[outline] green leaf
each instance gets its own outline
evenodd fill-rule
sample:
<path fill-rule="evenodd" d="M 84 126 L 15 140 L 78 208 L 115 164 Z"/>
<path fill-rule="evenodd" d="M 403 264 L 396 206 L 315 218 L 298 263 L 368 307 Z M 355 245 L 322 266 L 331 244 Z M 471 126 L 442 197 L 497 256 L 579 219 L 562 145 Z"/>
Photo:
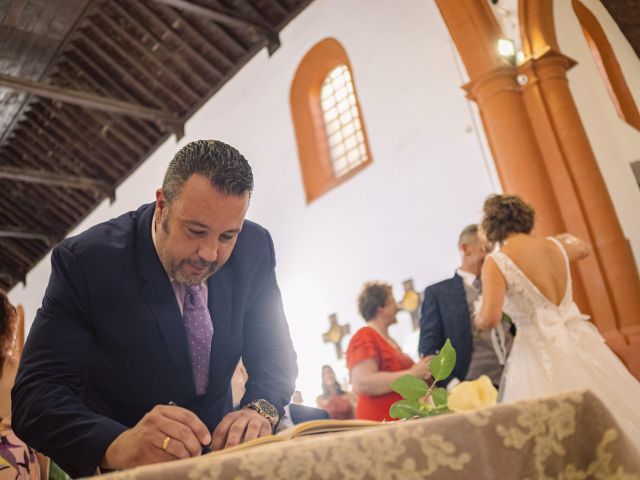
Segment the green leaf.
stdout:
<path fill-rule="evenodd" d="M 504 322 L 513 323 L 511 318 L 510 317 L 510 316 L 503 312 L 502 315 L 502 322 Z"/>
<path fill-rule="evenodd" d="M 431 373 L 435 380 L 438 381 L 446 379 L 452 372 L 456 363 L 456 353 L 451 344 L 450 339 L 447 339 L 444 345 L 438 354 L 430 361 L 429 365 Z"/>
<path fill-rule="evenodd" d="M 417 400 L 428 392 L 428 386 L 424 380 L 415 377 L 411 375 L 404 375 L 394 381 L 391 385 L 392 390 L 400 394 L 404 399 L 411 400 Z"/>
<path fill-rule="evenodd" d="M 438 406 L 447 405 L 448 391 L 444 388 L 436 388 L 432 393 L 432 398 L 434 402 L 435 405 Z"/>
<path fill-rule="evenodd" d="M 439 415 L 445 413 L 449 413 L 450 411 L 446 405 L 441 405 L 443 406 L 439 406 L 432 409 L 428 412 L 427 416 L 432 416 Z"/>
<path fill-rule="evenodd" d="M 414 400 L 408 400 L 404 399 L 394 403 L 391 407 L 389 413 L 390 417 L 400 419 L 409 419 L 415 416 L 424 416 L 424 413 L 420 410 L 418 401 Z"/>

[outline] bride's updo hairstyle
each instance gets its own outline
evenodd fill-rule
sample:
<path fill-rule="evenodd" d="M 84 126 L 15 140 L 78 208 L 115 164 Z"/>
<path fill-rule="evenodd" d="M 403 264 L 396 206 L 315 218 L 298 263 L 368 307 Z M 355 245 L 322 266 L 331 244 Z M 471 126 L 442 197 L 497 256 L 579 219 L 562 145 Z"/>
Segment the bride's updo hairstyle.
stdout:
<path fill-rule="evenodd" d="M 535 212 L 532 206 L 527 203 L 517 195 L 503 195 L 493 194 L 488 197 L 483 206 L 483 214 L 482 227 L 485 233 L 487 240 L 491 242 L 501 242 L 508 236 L 515 233 L 522 233 L 526 234 L 530 233 L 533 228 L 535 220 Z"/>

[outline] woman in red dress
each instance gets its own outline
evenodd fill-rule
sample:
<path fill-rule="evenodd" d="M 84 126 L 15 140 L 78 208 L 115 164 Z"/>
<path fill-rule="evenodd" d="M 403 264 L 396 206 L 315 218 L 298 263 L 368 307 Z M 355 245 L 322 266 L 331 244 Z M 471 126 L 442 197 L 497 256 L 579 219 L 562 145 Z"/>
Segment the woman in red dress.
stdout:
<path fill-rule="evenodd" d="M 401 399 L 400 395 L 392 391 L 391 383 L 398 378 L 408 374 L 425 379 L 429 377 L 428 359 L 422 359 L 416 363 L 402 351 L 398 345 L 388 334 L 389 326 L 397 323 L 396 316 L 398 309 L 389 284 L 373 282 L 365 284 L 358 298 L 358 306 L 360 313 L 367 322 L 367 326 L 360 329 L 351 339 L 346 354 L 351 383 L 357 395 L 356 418 L 381 421 L 390 420 L 389 411 L 392 404 Z"/>
<path fill-rule="evenodd" d="M 334 370 L 328 365 L 322 366 L 322 387 L 323 393 L 317 397 L 316 401 L 319 408 L 326 410 L 329 415 L 332 419 L 354 419 L 354 411 L 353 406 L 354 400 L 351 392 L 347 392 L 343 391 L 339 383 L 337 382 Z"/>

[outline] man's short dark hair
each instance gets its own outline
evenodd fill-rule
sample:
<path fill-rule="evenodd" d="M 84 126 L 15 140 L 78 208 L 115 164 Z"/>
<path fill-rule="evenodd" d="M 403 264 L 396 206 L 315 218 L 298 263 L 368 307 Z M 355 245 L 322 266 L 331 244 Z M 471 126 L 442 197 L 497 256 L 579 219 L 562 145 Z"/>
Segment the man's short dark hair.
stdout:
<path fill-rule="evenodd" d="M 253 177 L 251 168 L 244 156 L 231 146 L 216 140 L 198 140 L 189 143 L 180 149 L 171 161 L 164 178 L 162 187 L 166 198 L 169 203 L 179 195 L 185 182 L 194 174 L 201 175 L 209 180 L 211 184 L 219 191 L 227 195 L 241 196 L 247 193 L 251 194 L 253 187 Z"/>
<path fill-rule="evenodd" d="M 376 316 L 378 309 L 384 307 L 392 291 L 391 285 L 381 282 L 369 282 L 364 284 L 357 300 L 359 311 L 363 318 L 368 322 Z"/>
<path fill-rule="evenodd" d="M 459 236 L 458 246 L 459 248 L 464 244 L 472 243 L 477 239 L 478 235 L 478 230 L 479 226 L 476 224 L 470 224 L 463 229 Z"/>

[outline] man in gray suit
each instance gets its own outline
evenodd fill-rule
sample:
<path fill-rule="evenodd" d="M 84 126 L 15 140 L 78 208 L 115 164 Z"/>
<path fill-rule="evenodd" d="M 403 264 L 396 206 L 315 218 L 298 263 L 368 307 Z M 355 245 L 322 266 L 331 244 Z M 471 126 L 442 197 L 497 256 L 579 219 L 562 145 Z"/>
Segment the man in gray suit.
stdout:
<path fill-rule="evenodd" d="M 500 348 L 495 347 L 496 339 L 492 340 L 492 330 L 478 331 L 473 324 L 474 302 L 480 297 L 482 289 L 480 274 L 485 257 L 494 247 L 478 237 L 478 225 L 474 224 L 466 227 L 460 234 L 458 245 L 461 256 L 461 264 L 452 278 L 437 283 L 426 288 L 421 312 L 419 350 L 422 356 L 435 355 L 449 337 L 457 354 L 457 362 L 451 376 L 442 383 L 447 384 L 455 377 L 460 380 L 472 380 L 482 375 L 488 375 L 494 385 L 499 385 L 505 361 L 499 358 Z M 504 330 L 504 347 L 508 355 L 513 339 L 513 333 L 506 324 Z"/>

